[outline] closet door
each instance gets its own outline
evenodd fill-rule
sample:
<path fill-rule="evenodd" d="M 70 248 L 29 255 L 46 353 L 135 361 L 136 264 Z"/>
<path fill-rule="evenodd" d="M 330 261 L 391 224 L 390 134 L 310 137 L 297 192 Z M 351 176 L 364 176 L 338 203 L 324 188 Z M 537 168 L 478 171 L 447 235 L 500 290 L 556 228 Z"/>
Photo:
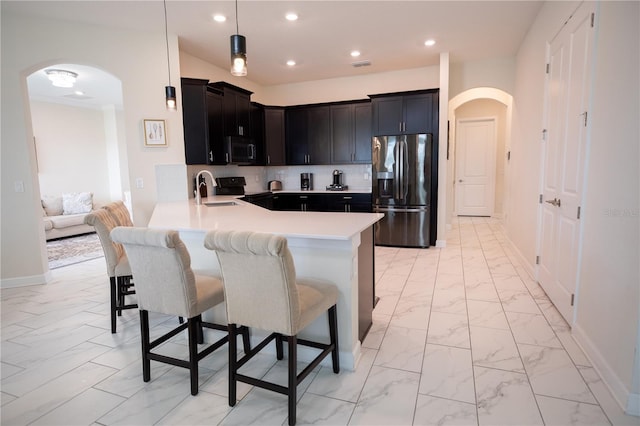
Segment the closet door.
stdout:
<path fill-rule="evenodd" d="M 556 307 L 570 325 L 574 323 L 574 299 L 578 285 L 578 269 L 580 258 L 580 207 L 582 202 L 587 134 L 589 126 L 588 115 L 590 71 L 594 30 L 593 4 L 583 4 L 547 47 L 549 56 L 546 95 L 546 132 L 544 151 L 543 189 L 540 202 L 541 206 L 539 266 L 538 274 L 539 282 Z"/>

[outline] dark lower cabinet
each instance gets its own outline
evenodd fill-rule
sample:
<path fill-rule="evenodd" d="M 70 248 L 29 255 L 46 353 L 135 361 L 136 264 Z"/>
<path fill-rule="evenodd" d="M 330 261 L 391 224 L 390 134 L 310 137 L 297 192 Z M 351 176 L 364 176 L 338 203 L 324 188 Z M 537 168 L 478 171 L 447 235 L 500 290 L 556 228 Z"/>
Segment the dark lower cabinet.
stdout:
<path fill-rule="evenodd" d="M 352 193 L 346 194 L 324 193 L 281 193 L 273 193 L 268 203 L 270 207 L 263 205 L 259 202 L 254 202 L 252 197 L 246 196 L 245 200 L 272 210 L 285 211 L 306 211 L 329 212 L 372 212 L 372 201 L 371 194 L 367 193 Z"/>

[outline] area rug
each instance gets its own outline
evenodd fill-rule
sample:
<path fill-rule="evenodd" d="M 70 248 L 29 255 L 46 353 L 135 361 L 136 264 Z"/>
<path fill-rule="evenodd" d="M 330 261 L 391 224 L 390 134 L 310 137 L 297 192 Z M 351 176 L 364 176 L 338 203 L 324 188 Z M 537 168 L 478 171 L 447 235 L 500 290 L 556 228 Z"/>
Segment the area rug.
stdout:
<path fill-rule="evenodd" d="M 98 258 L 104 256 L 103 250 L 98 237 L 96 233 L 48 241 L 47 246 L 49 269 L 54 269 Z"/>

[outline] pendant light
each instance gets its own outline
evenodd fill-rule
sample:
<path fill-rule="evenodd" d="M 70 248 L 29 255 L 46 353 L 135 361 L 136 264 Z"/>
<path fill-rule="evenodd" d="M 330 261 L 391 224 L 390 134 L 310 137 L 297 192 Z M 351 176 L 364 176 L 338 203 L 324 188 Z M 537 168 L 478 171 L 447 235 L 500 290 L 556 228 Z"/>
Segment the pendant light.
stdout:
<path fill-rule="evenodd" d="M 177 110 L 176 97 L 176 91 L 175 87 L 171 85 L 171 77 L 170 64 L 169 51 L 168 36 L 167 21 L 166 0 L 163 0 L 164 7 L 165 29 L 165 35 L 167 55 L 168 73 L 169 81 L 169 85 L 165 86 L 165 90 L 166 106 L 168 110 L 175 111 Z"/>
<path fill-rule="evenodd" d="M 231 57 L 231 74 L 235 76 L 246 76 L 247 72 L 246 37 L 239 35 L 238 24 L 238 0 L 235 0 L 236 14 L 236 34 L 230 37 Z"/>

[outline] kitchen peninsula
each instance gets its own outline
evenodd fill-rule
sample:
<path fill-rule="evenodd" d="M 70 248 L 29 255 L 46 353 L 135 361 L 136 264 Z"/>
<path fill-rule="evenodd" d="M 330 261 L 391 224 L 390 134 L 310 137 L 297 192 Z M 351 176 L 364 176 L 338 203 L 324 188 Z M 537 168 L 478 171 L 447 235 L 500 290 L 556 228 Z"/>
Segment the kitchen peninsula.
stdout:
<path fill-rule="evenodd" d="M 360 355 L 360 345 L 370 326 L 374 295 L 374 281 L 373 260 L 374 254 L 373 225 L 384 216 L 376 213 L 346 213 L 271 211 L 243 201 L 234 196 L 215 196 L 204 200 L 203 204 L 197 205 L 194 200 L 160 203 L 156 205 L 148 227 L 153 228 L 177 230 L 189 250 L 193 269 L 210 271 L 219 274 L 219 267 L 215 254 L 204 247 L 204 237 L 207 231 L 217 229 L 238 230 L 273 233 L 285 236 L 293 255 L 297 276 L 333 282 L 339 289 L 338 310 L 338 331 L 341 366 L 351 370 L 355 369 Z M 327 318 L 322 316 L 301 333 L 304 337 L 324 339 L 328 336 Z M 224 307 L 217 307 L 211 315 L 218 321 L 225 321 Z M 312 359 L 312 350 L 300 347 L 299 359 Z M 260 334 L 259 330 L 252 330 L 252 334 Z"/>

